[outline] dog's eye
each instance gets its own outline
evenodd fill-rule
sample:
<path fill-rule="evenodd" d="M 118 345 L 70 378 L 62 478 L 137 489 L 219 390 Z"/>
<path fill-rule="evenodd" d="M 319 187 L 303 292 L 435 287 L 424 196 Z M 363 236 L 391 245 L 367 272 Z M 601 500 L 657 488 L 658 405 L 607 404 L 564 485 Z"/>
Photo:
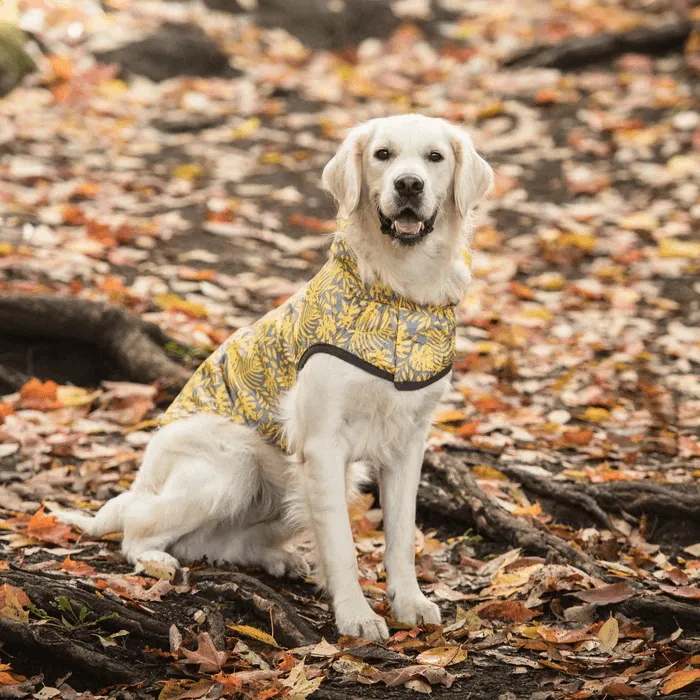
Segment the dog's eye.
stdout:
<path fill-rule="evenodd" d="M 388 160 L 390 156 L 389 150 L 385 148 L 375 150 L 374 156 L 377 160 L 384 161 Z"/>
<path fill-rule="evenodd" d="M 432 162 L 439 162 L 443 160 L 444 160 L 444 156 L 440 153 L 437 151 L 433 151 L 429 153 L 428 159 Z"/>

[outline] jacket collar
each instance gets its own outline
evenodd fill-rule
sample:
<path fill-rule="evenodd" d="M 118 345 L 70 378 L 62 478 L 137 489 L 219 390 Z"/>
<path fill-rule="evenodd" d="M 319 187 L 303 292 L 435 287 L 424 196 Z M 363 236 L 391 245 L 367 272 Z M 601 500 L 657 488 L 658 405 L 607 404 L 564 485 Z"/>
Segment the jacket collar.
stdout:
<path fill-rule="evenodd" d="M 370 297 L 375 302 L 389 305 L 406 310 L 417 311 L 421 310 L 429 313 L 435 309 L 452 307 L 457 306 L 453 302 L 441 305 L 423 304 L 418 304 L 412 300 L 396 293 L 388 286 L 379 280 L 371 284 L 364 283 L 360 275 L 356 256 L 350 247 L 344 234 L 336 232 L 330 251 L 332 259 L 343 268 L 347 279 L 352 283 L 353 291 L 359 295 Z"/>

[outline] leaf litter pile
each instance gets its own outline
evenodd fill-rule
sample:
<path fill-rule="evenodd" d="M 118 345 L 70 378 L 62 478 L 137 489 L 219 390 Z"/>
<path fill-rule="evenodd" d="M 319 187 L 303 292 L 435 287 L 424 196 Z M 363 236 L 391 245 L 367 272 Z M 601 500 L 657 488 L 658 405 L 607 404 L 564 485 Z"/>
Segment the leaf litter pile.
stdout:
<path fill-rule="evenodd" d="M 9 21 L 25 29 L 36 70 L 1 101 L 0 284 L 0 516 L 0 698 L 372 698 L 432 694 L 433 698 L 566 699 L 666 696 L 695 699 L 700 693 L 700 204 L 700 119 L 697 108 L 700 42 L 698 9 L 679 16 L 681 3 L 589 0 L 578 2 L 398 2 L 294 3 L 271 15 L 269 2 L 192 3 L 121 0 L 63 3 L 23 0 Z M 452 388 L 435 418 L 418 501 L 417 568 L 423 590 L 442 608 L 444 625 L 407 629 L 388 620 L 394 636 L 383 646 L 336 636 L 327 603 L 310 582 L 278 581 L 254 571 L 224 571 L 201 561 L 178 573 L 156 565 L 134 570 L 118 556 L 118 533 L 93 542 L 54 518 L 53 509 L 92 510 L 129 487 L 160 412 L 189 371 L 229 334 L 285 300 L 323 264 L 334 223 L 332 202 L 320 189 L 320 172 L 348 127 L 369 118 L 410 110 L 464 123 L 497 172 L 494 193 L 477 214 L 471 291 L 459 308 L 458 353 Z M 389 616 L 381 561 L 384 543 L 376 494 L 368 493 L 350 507 L 364 591 L 378 612 Z M 163 381 L 148 381 L 120 352 L 109 304 L 162 355 Z M 596 54 L 604 34 L 625 37 L 651 36 L 641 53 Z M 681 40 L 657 53 L 654 36 L 680 26 Z M 587 41 L 572 68 L 565 57 L 577 37 Z M 318 15 L 316 25 L 303 17 L 310 5 Z M 69 318 L 54 302 L 81 312 Z"/>

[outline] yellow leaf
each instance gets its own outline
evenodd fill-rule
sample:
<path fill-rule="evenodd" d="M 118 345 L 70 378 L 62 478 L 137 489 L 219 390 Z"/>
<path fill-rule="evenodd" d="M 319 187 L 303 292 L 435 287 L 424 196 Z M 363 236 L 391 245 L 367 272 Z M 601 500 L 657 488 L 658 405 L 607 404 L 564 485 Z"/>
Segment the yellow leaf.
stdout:
<path fill-rule="evenodd" d="M 277 164 L 281 163 L 283 159 L 281 153 L 275 152 L 270 152 L 263 154 L 260 158 L 260 164 Z"/>
<path fill-rule="evenodd" d="M 206 318 L 208 315 L 208 311 L 203 305 L 193 302 L 187 301 L 174 294 L 160 294 L 156 296 L 155 301 L 162 309 L 169 311 L 180 311 L 193 318 Z"/>
<path fill-rule="evenodd" d="M 14 246 L 12 244 L 5 242 L 0 242 L 0 257 L 6 256 L 11 254 L 14 250 Z"/>
<path fill-rule="evenodd" d="M 480 109 L 477 113 L 477 118 L 484 119 L 492 118 L 492 117 L 500 115 L 504 112 L 504 107 L 503 103 L 499 101 L 500 102 L 495 102 L 485 107 Z"/>
<path fill-rule="evenodd" d="M 507 480 L 507 477 L 501 472 L 492 466 L 486 465 L 478 465 L 472 467 L 472 473 L 477 479 L 488 480 Z"/>
<path fill-rule="evenodd" d="M 631 230 L 654 231 L 658 226 L 658 220 L 653 216 L 645 212 L 637 212 L 624 217 L 623 217 L 619 223 L 620 227 L 627 230 Z"/>
<path fill-rule="evenodd" d="M 255 117 L 249 119 L 238 126 L 233 132 L 233 138 L 244 138 L 253 134 L 259 127 L 261 122 L 259 118 Z"/>
<path fill-rule="evenodd" d="M 57 397 L 59 402 L 64 406 L 83 406 L 91 404 L 100 394 L 100 391 L 90 392 L 80 387 L 66 386 L 59 386 L 57 389 Z"/>
<path fill-rule="evenodd" d="M 454 409 L 437 412 L 434 416 L 434 423 L 448 423 L 457 422 L 462 420 L 466 417 L 464 411 L 460 409 Z"/>
<path fill-rule="evenodd" d="M 322 674 L 312 680 L 306 677 L 304 661 L 302 663 L 294 667 L 287 678 L 280 683 L 290 689 L 289 693 L 284 697 L 290 700 L 305 700 L 317 690 L 324 678 Z"/>
<path fill-rule="evenodd" d="M 685 670 L 674 673 L 666 681 L 662 688 L 662 692 L 667 695 L 696 681 L 700 680 L 700 669 L 694 669 L 690 670 Z"/>
<path fill-rule="evenodd" d="M 585 412 L 583 418 L 588 421 L 595 422 L 599 422 L 607 420 L 611 417 L 609 411 L 603 408 L 595 407 L 588 407 Z"/>
<path fill-rule="evenodd" d="M 576 247 L 586 251 L 591 251 L 596 248 L 597 242 L 595 236 L 589 234 L 577 233 L 567 233 L 560 236 L 557 241 L 559 245 Z"/>
<path fill-rule="evenodd" d="M 113 79 L 111 80 L 106 80 L 99 84 L 97 90 L 100 95 L 104 97 L 116 97 L 128 90 L 128 86 L 124 81 L 117 79 Z"/>
<path fill-rule="evenodd" d="M 660 241 L 658 251 L 660 257 L 677 258 L 700 259 L 700 242 L 681 241 L 671 238 L 665 238 Z"/>
<path fill-rule="evenodd" d="M 244 625 L 229 625 L 227 628 L 239 634 L 259 641 L 273 647 L 280 648 L 280 646 L 274 638 L 269 634 L 252 626 Z"/>
<path fill-rule="evenodd" d="M 27 595 L 19 588 L 14 587 L 9 584 L 3 584 L 0 588 L 0 616 L 24 623 L 28 622 L 29 612 L 24 610 L 24 606 L 31 602 Z"/>
<path fill-rule="evenodd" d="M 609 652 L 613 650 L 617 644 L 619 639 L 619 625 L 617 620 L 611 616 L 602 626 L 598 633 L 599 651 L 604 652 Z"/>
<path fill-rule="evenodd" d="M 444 667 L 462 662 L 467 658 L 467 653 L 460 646 L 443 646 L 428 649 L 424 651 L 417 656 L 417 661 L 422 664 L 425 664 Z"/>
<path fill-rule="evenodd" d="M 177 166 L 173 171 L 172 174 L 172 178 L 188 181 L 192 181 L 201 176 L 202 174 L 202 168 L 196 164 L 185 164 Z"/>

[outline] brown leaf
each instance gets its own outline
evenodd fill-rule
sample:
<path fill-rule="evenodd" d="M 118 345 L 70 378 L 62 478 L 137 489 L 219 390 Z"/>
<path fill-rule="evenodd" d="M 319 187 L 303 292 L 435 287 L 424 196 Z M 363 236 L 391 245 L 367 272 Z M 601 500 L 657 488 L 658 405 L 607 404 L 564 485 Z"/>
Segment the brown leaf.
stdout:
<path fill-rule="evenodd" d="M 699 680 L 700 680 L 700 669 L 690 669 L 688 670 L 679 671 L 673 674 L 667 679 L 662 688 L 662 692 L 667 695 L 686 686 Z"/>
<path fill-rule="evenodd" d="M 217 651 L 208 632 L 198 634 L 197 641 L 198 646 L 196 651 L 190 651 L 183 647 L 180 648 L 181 653 L 185 656 L 185 663 L 192 664 L 200 664 L 199 672 L 207 672 L 220 671 L 223 664 L 228 657 L 228 653 L 224 651 Z"/>
<path fill-rule="evenodd" d="M 202 679 L 192 684 L 189 680 L 167 680 L 158 696 L 158 700 L 176 700 L 195 699 L 204 696 L 216 684 L 211 680 L 206 680 Z"/>
<path fill-rule="evenodd" d="M 435 666 L 414 665 L 394 670 L 380 672 L 377 677 L 389 687 L 402 685 L 408 681 L 417 678 L 423 678 L 431 684 L 440 683 L 446 687 L 450 688 L 456 677 L 443 668 Z"/>
<path fill-rule="evenodd" d="M 602 690 L 602 695 L 610 697 L 638 697 L 643 695 L 638 689 L 631 686 L 626 683 L 619 681 L 612 681 L 604 686 Z"/>
<path fill-rule="evenodd" d="M 677 597 L 689 599 L 700 599 L 700 587 L 692 586 L 680 586 L 676 587 L 661 583 L 660 588 L 664 591 Z"/>
<path fill-rule="evenodd" d="M 476 613 L 481 619 L 505 619 L 520 623 L 524 623 L 541 614 L 536 611 L 532 611 L 516 601 L 487 601 L 472 608 L 470 611 Z"/>
<path fill-rule="evenodd" d="M 607 605 L 624 601 L 633 595 L 634 591 L 626 581 L 579 592 L 574 593 L 574 596 L 586 602 L 596 605 Z"/>

